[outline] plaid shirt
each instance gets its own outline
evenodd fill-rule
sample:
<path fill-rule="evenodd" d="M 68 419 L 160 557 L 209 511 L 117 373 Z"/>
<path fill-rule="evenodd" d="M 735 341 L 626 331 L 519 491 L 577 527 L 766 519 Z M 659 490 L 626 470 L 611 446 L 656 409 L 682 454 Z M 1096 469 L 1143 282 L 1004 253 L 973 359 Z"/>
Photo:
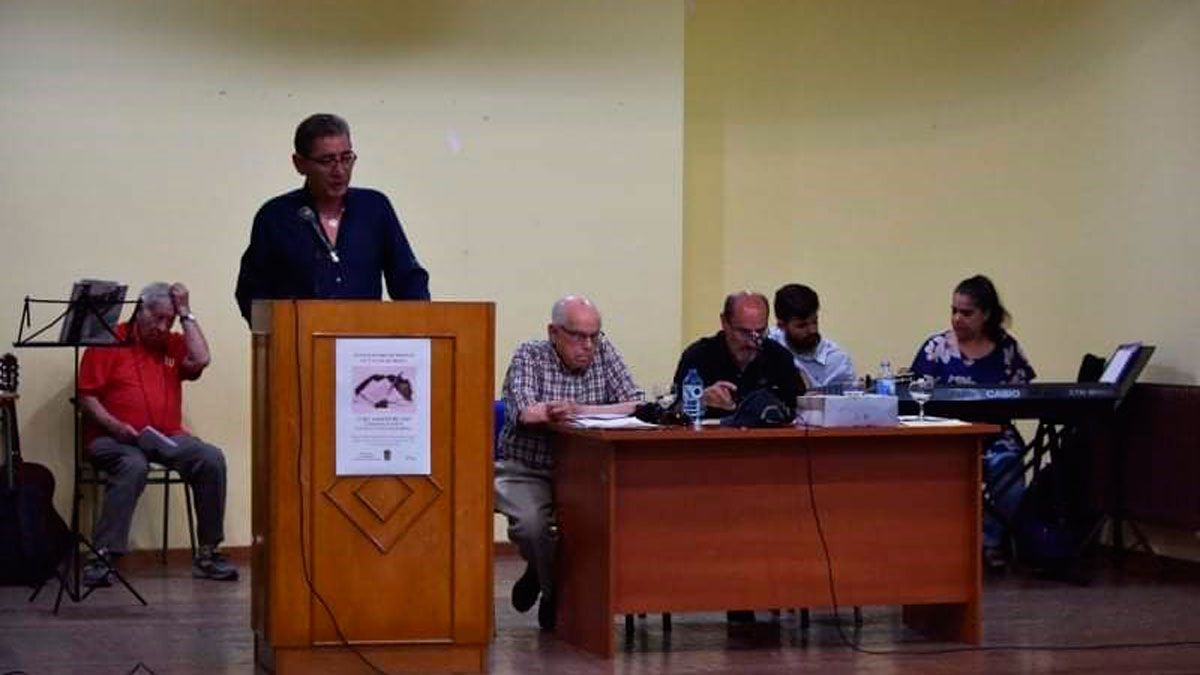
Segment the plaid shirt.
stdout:
<path fill-rule="evenodd" d="M 505 406 L 505 419 L 499 441 L 499 458 L 518 462 L 534 468 L 551 468 L 553 463 L 548 434 L 540 425 L 522 425 L 517 420 L 519 411 L 536 403 L 552 401 L 572 401 L 586 405 L 599 405 L 642 400 L 643 393 L 636 385 L 618 350 L 605 338 L 601 338 L 592 361 L 583 372 L 571 372 L 566 368 L 549 340 L 533 340 L 519 345 L 508 368 L 502 394 Z"/>

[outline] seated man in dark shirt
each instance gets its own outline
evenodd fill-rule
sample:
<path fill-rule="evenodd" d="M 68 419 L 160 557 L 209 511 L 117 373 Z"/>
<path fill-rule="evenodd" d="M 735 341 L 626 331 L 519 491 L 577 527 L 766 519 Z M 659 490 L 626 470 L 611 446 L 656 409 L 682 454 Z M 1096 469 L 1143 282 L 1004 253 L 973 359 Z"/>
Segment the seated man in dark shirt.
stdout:
<path fill-rule="evenodd" d="M 682 391 L 682 381 L 690 369 L 695 368 L 705 384 L 703 399 L 706 417 L 721 417 L 733 412 L 741 400 L 755 390 L 768 389 L 790 408 L 795 408 L 796 398 L 805 391 L 803 381 L 790 352 L 776 341 L 764 339 L 768 332 L 769 306 L 767 298 L 760 293 L 738 292 L 726 297 L 720 318 L 722 330 L 712 336 L 699 339 L 686 348 L 681 357 L 674 377 L 675 391 Z M 751 610 L 728 611 L 728 620 L 732 623 L 754 622 L 754 614 Z"/>
<path fill-rule="evenodd" d="M 732 413 L 742 399 L 755 390 L 768 389 L 790 408 L 795 406 L 797 396 L 804 392 L 804 384 L 790 352 L 776 341 L 764 340 L 768 330 L 769 308 L 767 298 L 760 293 L 738 292 L 726 297 L 720 318 L 722 330 L 712 336 L 699 339 L 686 348 L 681 357 L 674 376 L 676 391 L 682 391 L 682 381 L 690 369 L 696 368 L 705 385 L 703 400 L 707 417 L 720 417 Z"/>

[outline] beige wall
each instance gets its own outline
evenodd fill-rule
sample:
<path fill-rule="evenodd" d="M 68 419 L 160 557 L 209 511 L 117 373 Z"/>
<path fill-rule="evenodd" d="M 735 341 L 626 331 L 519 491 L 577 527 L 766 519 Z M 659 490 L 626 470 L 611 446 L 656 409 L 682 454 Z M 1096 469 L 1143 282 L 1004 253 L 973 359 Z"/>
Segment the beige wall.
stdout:
<path fill-rule="evenodd" d="M 1144 380 L 1193 383 L 1200 379 L 1200 312 L 1196 312 L 1200 249 L 1200 2 L 725 2 L 700 0 L 686 19 L 684 339 L 714 330 L 721 295 L 746 286 L 769 291 L 790 280 L 811 283 L 821 294 L 823 331 L 850 349 L 859 366 L 874 370 L 882 357 L 906 366 L 924 335 L 948 326 L 949 293 L 957 281 L 978 271 L 992 276 L 1015 319 L 1013 329 L 1043 379 L 1071 379 L 1085 350 L 1106 354 L 1119 341 L 1138 339 L 1159 345 Z"/>
<path fill-rule="evenodd" d="M 263 200 L 300 184 L 288 161 L 294 124 L 311 112 L 332 110 L 348 117 L 359 155 L 355 181 L 389 193 L 431 278 L 434 299 L 485 299 L 497 302 L 497 387 L 515 343 L 543 333 L 552 299 L 569 291 L 589 293 L 606 311 L 605 329 L 623 350 L 640 382 L 667 378 L 680 338 L 683 9 L 675 3 L 507 1 L 501 2 L 90 2 L 0 2 L 0 113 L 4 215 L 0 223 L 0 339 L 13 340 L 22 297 L 60 297 L 79 277 L 115 278 L 137 287 L 154 279 L 183 280 L 193 288 L 193 307 L 209 337 L 215 361 L 203 379 L 187 388 L 185 415 L 197 432 L 225 448 L 231 462 L 227 541 L 245 546 L 249 540 L 248 336 L 231 297 L 252 214 Z M 28 458 L 50 464 L 60 479 L 59 508 L 68 510 L 70 352 L 22 349 L 22 434 Z M 161 513 L 157 499 L 145 499 L 135 522 L 134 545 L 153 546 Z"/>
<path fill-rule="evenodd" d="M 1193 383 L 1200 379 L 1200 323 L 1191 296 L 1197 284 L 1200 153 L 1200 2 L 919 3 L 863 2 L 435 2 L 269 2 L 80 2 L 0 2 L 0 79 L 5 217 L 0 222 L 0 339 L 15 337 L 20 298 L 61 296 L 78 276 L 116 277 L 136 286 L 158 277 L 188 281 L 216 358 L 211 371 L 188 391 L 187 417 L 231 457 L 230 542 L 248 543 L 248 339 L 230 297 L 251 214 L 264 199 L 298 184 L 287 162 L 291 132 L 299 118 L 318 109 L 341 112 L 354 124 L 358 184 L 379 187 L 392 197 L 440 298 L 498 301 L 497 384 L 515 342 L 541 332 L 551 299 L 569 290 L 591 293 L 607 312 L 606 327 L 646 385 L 668 378 L 680 345 L 714 329 L 720 298 L 727 290 L 805 280 L 823 293 L 823 327 L 869 368 L 883 356 L 905 365 L 922 336 L 946 325 L 950 287 L 976 270 L 993 275 L 1016 318 L 1014 329 L 1045 380 L 1071 377 L 1082 351 L 1101 351 L 1132 337 L 1159 345 L 1147 379 Z M 68 352 L 23 349 L 21 420 L 27 454 L 69 476 Z M 159 509 L 142 507 L 134 542 L 152 546 Z"/>

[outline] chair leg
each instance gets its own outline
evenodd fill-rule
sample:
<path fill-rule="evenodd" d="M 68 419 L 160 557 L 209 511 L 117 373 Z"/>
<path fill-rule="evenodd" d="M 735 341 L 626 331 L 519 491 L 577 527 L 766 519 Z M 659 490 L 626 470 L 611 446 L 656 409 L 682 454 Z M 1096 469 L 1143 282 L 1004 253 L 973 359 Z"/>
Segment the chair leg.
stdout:
<path fill-rule="evenodd" d="M 801 629 L 808 629 L 810 625 L 810 612 L 808 608 L 800 608 L 800 625 Z"/>
<path fill-rule="evenodd" d="M 626 638 L 631 639 L 635 632 L 635 614 L 624 614 L 624 623 Z M 661 615 L 662 625 L 662 629 L 664 633 L 668 633 L 672 631 L 672 617 L 670 612 L 665 612 Z M 636 618 L 646 618 L 646 613 L 637 613 Z"/>
<path fill-rule="evenodd" d="M 855 626 L 860 627 L 863 625 L 863 617 L 862 610 L 861 606 L 854 606 L 853 611 L 853 620 Z"/>
<path fill-rule="evenodd" d="M 162 536 L 162 542 L 160 554 L 160 565 L 167 565 L 167 555 L 169 539 L 168 536 L 169 532 L 170 508 L 170 492 L 171 484 L 169 479 L 165 479 L 162 484 L 163 490 L 163 513 Z"/>
<path fill-rule="evenodd" d="M 89 507 L 90 525 L 88 533 L 90 538 L 95 536 L 95 532 L 103 505 L 101 501 L 102 497 L 101 489 L 106 486 L 100 483 L 91 483 L 91 497 Z M 82 492 L 77 496 L 80 508 L 82 505 L 83 496 Z M 80 523 L 79 528 L 83 527 Z"/>
<path fill-rule="evenodd" d="M 190 485 L 184 481 L 185 499 L 188 529 L 189 544 L 192 558 L 195 558 L 197 551 L 197 540 L 195 531 L 192 492 Z"/>

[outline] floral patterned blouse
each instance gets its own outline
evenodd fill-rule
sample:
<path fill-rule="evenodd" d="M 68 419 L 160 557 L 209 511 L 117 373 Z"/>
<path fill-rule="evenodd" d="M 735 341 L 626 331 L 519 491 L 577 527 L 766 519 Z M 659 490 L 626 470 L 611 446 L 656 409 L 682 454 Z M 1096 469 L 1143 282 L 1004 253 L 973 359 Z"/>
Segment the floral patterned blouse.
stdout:
<path fill-rule="evenodd" d="M 996 347 L 991 352 L 979 359 L 970 359 L 961 354 L 952 329 L 930 335 L 916 353 L 910 369 L 916 375 L 933 375 L 938 383 L 951 385 L 960 384 L 1018 384 L 1032 381 L 1036 375 L 1017 342 L 1012 336 L 1006 333 Z"/>

